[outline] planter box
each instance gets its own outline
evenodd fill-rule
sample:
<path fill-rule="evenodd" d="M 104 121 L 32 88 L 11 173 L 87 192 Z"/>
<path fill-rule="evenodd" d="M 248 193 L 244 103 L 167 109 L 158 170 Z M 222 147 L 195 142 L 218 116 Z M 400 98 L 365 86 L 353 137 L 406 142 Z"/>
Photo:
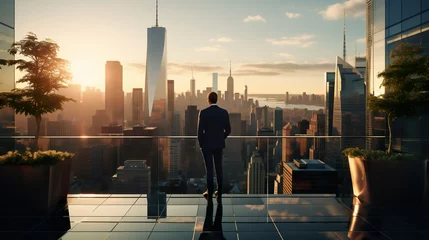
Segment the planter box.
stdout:
<path fill-rule="evenodd" d="M 20 165 L 0 165 L 0 187 L 2 196 L 0 199 L 0 204 L 3 206 L 0 211 L 0 215 L 14 215 L 12 216 L 22 215 L 33 216 L 48 215 L 59 209 L 66 202 L 68 190 L 70 170 L 70 158 L 53 166 L 36 166 L 36 167 Z"/>
<path fill-rule="evenodd" d="M 348 157 L 353 187 L 353 194 L 363 201 L 372 205 L 386 207 L 397 206 L 405 204 L 412 204 L 412 206 L 423 206 L 424 202 L 425 183 L 427 175 L 427 161 L 423 160 L 403 161 L 396 161 L 374 160 L 367 161 L 360 158 L 356 158 Z"/>

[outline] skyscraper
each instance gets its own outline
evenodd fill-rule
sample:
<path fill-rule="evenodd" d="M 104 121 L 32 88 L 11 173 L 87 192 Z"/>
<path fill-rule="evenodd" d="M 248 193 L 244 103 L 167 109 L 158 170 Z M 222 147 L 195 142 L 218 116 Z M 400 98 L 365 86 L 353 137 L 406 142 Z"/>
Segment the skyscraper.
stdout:
<path fill-rule="evenodd" d="M 136 125 L 142 126 L 143 124 L 143 89 L 141 88 L 134 88 L 132 94 L 132 112 L 133 126 L 138 126 Z"/>
<path fill-rule="evenodd" d="M 277 137 L 278 133 L 280 133 L 280 136 L 283 126 L 283 109 L 282 109 L 278 107 L 274 110 L 274 133 Z"/>
<path fill-rule="evenodd" d="M 204 167 L 202 162 L 197 162 L 197 151 L 200 151 L 197 148 L 197 143 L 196 139 L 185 139 L 184 144 L 184 149 L 183 164 L 179 164 L 184 167 L 184 172 L 188 174 L 188 177 L 202 177 L 204 174 Z M 185 112 L 185 136 L 196 136 L 197 134 L 198 119 L 199 111 L 195 105 L 190 105 Z"/>
<path fill-rule="evenodd" d="M 325 129 L 327 137 L 328 136 L 332 136 L 333 113 L 334 101 L 334 96 L 335 76 L 335 72 L 326 72 L 325 75 L 325 87 L 326 85 L 325 94 L 325 115 L 326 119 L 325 123 L 326 125 Z"/>
<path fill-rule="evenodd" d="M 335 82 L 332 133 L 333 136 L 365 136 L 366 108 L 366 95 L 364 79 L 363 75 L 355 68 L 339 57 L 337 57 L 337 61 L 335 75 Z M 344 179 L 348 177 L 348 163 L 346 158 L 342 156 L 341 151 L 346 148 L 351 147 L 365 148 L 365 138 L 346 138 L 338 139 L 331 139 L 327 144 L 326 163 L 338 170 L 340 178 Z"/>
<path fill-rule="evenodd" d="M 174 113 L 174 107 L 175 95 L 174 80 L 168 80 L 168 111 Z"/>
<path fill-rule="evenodd" d="M 268 110 L 268 106 L 264 105 L 266 106 L 262 107 L 262 118 L 263 122 L 262 127 L 265 128 L 271 128 L 270 121 L 269 123 Z"/>
<path fill-rule="evenodd" d="M 230 65 L 230 75 L 227 80 L 227 90 L 228 94 L 226 95 L 228 95 L 227 100 L 228 101 L 232 102 L 234 97 L 234 80 L 232 76 L 231 62 Z"/>
<path fill-rule="evenodd" d="M 266 174 L 263 162 L 262 163 L 262 158 L 259 153 L 258 151 L 254 151 L 248 166 L 248 171 L 247 175 L 248 179 L 247 182 L 247 194 L 264 194 L 265 192 L 265 178 Z"/>
<path fill-rule="evenodd" d="M 196 90 L 195 83 L 196 85 L 196 81 L 192 76 L 192 79 L 190 81 L 190 88 L 191 98 L 194 99 L 196 98 Z"/>
<path fill-rule="evenodd" d="M 215 91 L 217 94 L 218 90 L 218 73 L 213 73 L 212 88 L 214 93 Z"/>
<path fill-rule="evenodd" d="M 158 26 L 158 2 L 157 0 L 156 13 L 156 26 L 147 29 L 147 50 L 146 71 L 145 94 L 145 99 L 144 103 L 145 107 L 144 114 L 145 112 L 145 124 L 152 126 L 163 126 L 167 116 L 167 91 L 166 87 L 167 83 L 167 39 L 166 41 L 167 33 L 166 28 Z"/>
<path fill-rule="evenodd" d="M 429 28 L 427 27 L 429 23 L 429 2 L 425 0 L 399 1 L 401 0 L 381 1 L 367 0 L 367 25 L 366 48 L 367 64 L 366 79 L 367 94 L 378 96 L 384 93 L 384 89 L 379 87 L 384 79 L 378 77 L 378 73 L 382 72 L 392 61 L 390 56 L 391 52 L 400 42 L 404 42 L 424 47 L 423 55 L 429 55 Z M 395 120 L 392 124 L 393 133 L 397 135 L 392 136 L 394 151 L 415 153 L 427 156 L 429 155 L 428 141 L 410 141 L 409 139 L 427 138 L 429 135 L 429 107 L 421 110 L 419 118 L 399 119 Z M 386 127 L 383 123 L 384 115 L 376 112 L 368 112 L 367 125 L 367 135 L 371 136 L 384 135 Z M 369 148 L 377 148 L 381 145 L 374 142 L 373 144 L 369 144 Z M 385 129 L 380 129 L 380 126 Z"/>
<path fill-rule="evenodd" d="M 110 116 L 111 122 L 115 124 L 123 125 L 124 119 L 124 103 L 123 80 L 123 67 L 119 61 L 107 61 L 105 67 L 105 89 L 106 87 L 105 96 L 105 106 L 106 110 Z"/>
<path fill-rule="evenodd" d="M 244 92 L 244 101 L 248 102 L 247 101 L 248 99 L 248 89 L 247 85 L 245 85 Z"/>

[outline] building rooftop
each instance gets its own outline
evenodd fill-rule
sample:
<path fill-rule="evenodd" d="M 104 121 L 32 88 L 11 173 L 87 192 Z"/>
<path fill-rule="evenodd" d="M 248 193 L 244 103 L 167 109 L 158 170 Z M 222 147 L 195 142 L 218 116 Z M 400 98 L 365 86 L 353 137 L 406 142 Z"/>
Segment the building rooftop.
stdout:
<path fill-rule="evenodd" d="M 207 201 L 200 195 L 167 195 L 167 218 L 151 219 L 147 218 L 147 196 L 138 194 L 114 195 L 108 194 L 90 195 L 70 194 L 68 200 L 68 204 L 52 218 L 23 217 L 3 219 L 0 231 L 0 239 L 77 239 L 81 240 L 112 239 L 223 239 L 213 237 L 214 232 L 204 234 L 213 234 L 211 238 L 202 237 L 204 222 L 216 216 L 222 219 L 222 233 L 225 239 L 250 239 L 359 239 L 429 239 L 429 222 L 420 215 L 421 211 L 409 211 L 407 206 L 401 206 L 402 213 L 394 211 L 386 212 L 380 209 L 374 209 L 352 198 L 342 199 L 335 198 L 334 195 L 225 195 L 223 199 L 223 216 L 218 216 L 216 200 L 213 208 L 207 208 Z"/>

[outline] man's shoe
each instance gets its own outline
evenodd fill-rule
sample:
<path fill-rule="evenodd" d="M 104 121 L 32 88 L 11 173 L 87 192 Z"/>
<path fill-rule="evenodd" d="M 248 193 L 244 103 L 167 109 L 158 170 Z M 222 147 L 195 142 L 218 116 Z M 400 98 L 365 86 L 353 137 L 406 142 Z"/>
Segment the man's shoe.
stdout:
<path fill-rule="evenodd" d="M 207 201 L 209 199 L 209 195 L 208 191 L 205 191 L 203 194 L 204 197 Z M 213 197 L 211 196 L 210 196 L 211 198 Z"/>
<path fill-rule="evenodd" d="M 218 191 L 215 192 L 215 197 L 218 203 L 221 203 L 222 201 L 222 195 L 218 193 Z"/>
<path fill-rule="evenodd" d="M 203 194 L 204 198 L 207 200 L 209 196 L 208 190 L 206 190 Z M 215 191 L 214 196 L 215 194 L 215 198 L 219 201 L 220 197 L 221 198 L 219 194 L 218 195 L 218 191 Z"/>

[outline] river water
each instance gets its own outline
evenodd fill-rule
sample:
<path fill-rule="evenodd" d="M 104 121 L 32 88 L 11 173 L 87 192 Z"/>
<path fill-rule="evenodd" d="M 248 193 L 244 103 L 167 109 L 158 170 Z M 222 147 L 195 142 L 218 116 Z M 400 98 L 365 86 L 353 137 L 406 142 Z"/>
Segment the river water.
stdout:
<path fill-rule="evenodd" d="M 274 98 L 264 98 L 252 97 L 254 101 L 258 100 L 259 104 L 261 107 L 266 105 L 272 108 L 281 107 L 279 108 L 286 109 L 293 109 L 297 108 L 298 109 L 302 109 L 315 110 L 324 109 L 324 107 L 322 106 L 308 105 L 288 104 L 287 104 L 283 101 L 278 100 Z"/>

